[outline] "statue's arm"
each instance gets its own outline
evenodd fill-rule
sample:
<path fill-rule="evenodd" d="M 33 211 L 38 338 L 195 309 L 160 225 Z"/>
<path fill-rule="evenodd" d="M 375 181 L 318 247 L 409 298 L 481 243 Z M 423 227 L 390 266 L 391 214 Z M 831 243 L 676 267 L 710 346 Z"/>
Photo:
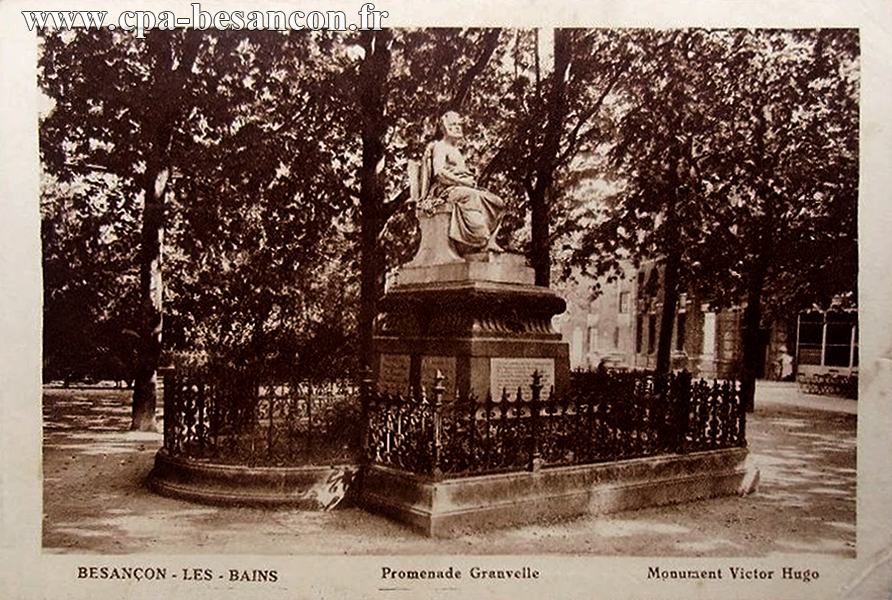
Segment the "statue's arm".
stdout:
<path fill-rule="evenodd" d="M 435 144 L 433 148 L 432 158 L 433 176 L 448 185 L 459 185 L 471 187 L 475 187 L 475 180 L 467 173 L 463 173 L 452 169 L 447 159 L 448 150 L 441 144 Z"/>

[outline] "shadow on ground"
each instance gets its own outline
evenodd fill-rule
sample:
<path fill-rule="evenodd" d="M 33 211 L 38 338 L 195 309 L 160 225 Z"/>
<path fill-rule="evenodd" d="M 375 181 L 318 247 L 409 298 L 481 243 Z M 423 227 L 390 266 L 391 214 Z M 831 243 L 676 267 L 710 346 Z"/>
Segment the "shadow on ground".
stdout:
<path fill-rule="evenodd" d="M 161 434 L 129 432 L 129 394 L 122 390 L 67 390 L 47 388 L 44 393 L 44 509 L 43 545 L 47 552 L 113 553 L 396 554 L 535 554 L 558 553 L 657 556 L 764 556 L 777 553 L 809 553 L 851 557 L 855 550 L 855 416 L 783 406 L 761 408 L 749 419 L 748 436 L 752 459 L 762 471 L 760 492 L 744 498 L 734 497 L 473 534 L 450 540 L 430 540 L 387 520 L 355 508 L 324 512 L 211 507 L 157 496 L 145 488 L 145 480 L 161 442 Z"/>

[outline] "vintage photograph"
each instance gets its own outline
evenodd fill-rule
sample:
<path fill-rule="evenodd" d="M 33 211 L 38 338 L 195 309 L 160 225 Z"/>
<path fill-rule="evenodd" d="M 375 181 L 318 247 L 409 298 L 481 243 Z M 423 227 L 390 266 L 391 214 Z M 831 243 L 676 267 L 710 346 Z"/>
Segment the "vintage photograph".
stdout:
<path fill-rule="evenodd" d="M 892 124 L 892 6 L 873 1 L 789 0 L 778 2 L 459 0 L 414 6 L 406 2 L 120 3 L 44 1 L 37 5 L 0 2 L 0 339 L 0 597 L 5 598 L 535 598 L 751 598 L 887 600 L 892 592 L 892 435 L 892 279 L 888 279 Z"/>
<path fill-rule="evenodd" d="M 856 556 L 856 429 L 859 367 L 858 224 L 861 42 L 855 28 L 385 28 L 353 31 L 150 30 L 142 38 L 127 30 L 44 30 L 38 42 L 40 213 L 42 264 L 43 552 L 51 554 L 454 555 L 554 555 L 698 557 Z M 647 572 L 650 579 L 686 579 L 692 571 L 666 566 Z M 783 579 L 808 579 L 812 572 L 792 569 Z M 247 571 L 238 577 L 270 579 L 270 572 Z M 722 568 L 702 578 L 737 577 Z"/>

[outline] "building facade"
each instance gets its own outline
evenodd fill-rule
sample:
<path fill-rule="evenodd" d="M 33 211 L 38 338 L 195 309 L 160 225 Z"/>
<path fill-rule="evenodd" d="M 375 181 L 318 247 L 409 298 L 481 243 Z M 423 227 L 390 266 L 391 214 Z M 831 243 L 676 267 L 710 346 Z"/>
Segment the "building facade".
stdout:
<path fill-rule="evenodd" d="M 560 289 L 567 301 L 567 312 L 557 318 L 556 326 L 570 346 L 571 368 L 592 369 L 603 363 L 606 367 L 626 369 L 651 369 L 655 368 L 662 309 L 662 271 L 659 265 L 649 261 L 636 270 L 631 264 L 625 265 L 626 276 L 613 281 L 597 281 L 580 275 Z M 811 312 L 774 322 L 759 331 L 762 358 L 757 378 L 779 379 L 798 373 L 808 375 L 819 372 L 842 372 L 849 374 L 857 372 L 857 312 L 847 311 Z M 700 377 L 721 379 L 739 377 L 743 353 L 743 305 L 715 311 L 706 300 L 684 293 L 680 295 L 671 342 L 671 365 L 673 369 L 686 369 Z M 593 299 L 592 292 L 597 283 L 601 293 Z"/>

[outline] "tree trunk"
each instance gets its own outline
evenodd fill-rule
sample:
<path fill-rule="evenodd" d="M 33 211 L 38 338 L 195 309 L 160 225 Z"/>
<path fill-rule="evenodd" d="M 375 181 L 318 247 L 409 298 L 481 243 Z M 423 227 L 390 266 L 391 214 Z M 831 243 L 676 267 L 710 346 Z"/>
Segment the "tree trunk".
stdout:
<path fill-rule="evenodd" d="M 144 201 L 140 255 L 140 286 L 141 308 L 137 330 L 139 338 L 139 352 L 134 380 L 131 430 L 156 431 L 157 373 L 162 347 L 162 304 L 163 292 L 162 269 L 162 253 L 165 216 L 165 197 L 168 191 L 171 171 L 169 153 L 177 120 L 182 110 L 182 99 L 188 88 L 188 82 L 203 36 L 195 31 L 183 33 L 176 69 L 174 66 L 174 56 L 176 33 L 157 30 L 149 33 L 145 42 L 155 57 L 156 78 L 154 87 L 150 88 L 147 101 L 154 110 L 148 111 L 142 127 L 147 149 L 146 168 L 143 185 Z"/>
<path fill-rule="evenodd" d="M 501 34 L 501 29 L 495 28 L 486 31 L 482 38 L 482 46 L 478 55 L 474 62 L 465 73 L 455 90 L 452 97 L 445 106 L 445 110 L 461 111 L 470 95 L 475 80 L 485 69 L 498 45 L 499 38 Z"/>
<path fill-rule="evenodd" d="M 387 86 L 391 60 L 390 43 L 393 36 L 389 30 L 362 32 L 361 43 L 365 50 L 365 56 L 359 70 L 357 107 L 361 116 L 362 164 L 360 168 L 360 186 L 359 195 L 361 228 L 360 257 L 359 368 L 370 366 L 373 349 L 374 321 L 377 315 L 378 300 L 383 292 L 383 259 L 379 241 L 379 236 L 384 223 L 383 213 L 385 194 L 383 171 L 379 172 L 379 166 L 383 161 L 385 149 L 384 138 L 388 129 L 386 114 Z"/>
<path fill-rule="evenodd" d="M 551 265 L 550 248 L 550 208 L 545 188 L 550 187 L 550 182 L 546 183 L 544 177 L 539 179 L 542 184 L 535 187 L 529 198 L 531 209 L 531 247 L 530 262 L 535 274 L 535 284 L 539 286 L 550 287 L 550 269 Z"/>
<path fill-rule="evenodd" d="M 665 253 L 663 280 L 663 299 L 655 369 L 657 374 L 668 374 L 671 370 L 672 337 L 680 291 L 680 273 L 682 257 L 682 249 L 679 245 L 680 229 L 677 211 L 685 190 L 678 174 L 680 150 L 675 144 L 670 151 L 670 167 L 667 174 L 668 184 L 664 192 L 668 201 L 664 209 L 667 246 Z"/>
<path fill-rule="evenodd" d="M 530 260 L 535 273 L 535 285 L 548 287 L 550 283 L 551 259 L 551 243 L 550 234 L 551 214 L 550 197 L 552 190 L 562 134 L 567 113 L 566 82 L 567 71 L 570 65 L 571 49 L 571 30 L 556 29 L 554 33 L 554 66 L 547 102 L 547 117 L 542 147 L 536 159 L 535 170 L 535 182 L 529 194 L 531 217 L 531 237 Z"/>
<path fill-rule="evenodd" d="M 157 399 L 157 380 L 156 373 L 161 355 L 163 281 L 161 265 L 164 224 L 164 201 L 169 173 L 168 169 L 157 169 L 147 175 L 144 187 L 145 203 L 143 212 L 140 269 L 140 296 L 142 300 L 140 319 L 140 349 L 135 378 L 132 411 L 131 430 L 148 431 L 158 431 L 155 416 Z"/>
<path fill-rule="evenodd" d="M 761 265 L 756 267 L 750 278 L 747 292 L 746 305 L 743 316 L 743 351 L 741 375 L 741 400 L 745 405 L 747 412 L 754 412 L 754 402 L 756 375 L 759 369 L 760 363 L 764 358 L 761 352 L 760 334 L 762 310 L 761 304 L 765 275 L 764 269 Z"/>
<path fill-rule="evenodd" d="M 741 398 L 746 407 L 747 412 L 752 412 L 754 408 L 755 382 L 761 358 L 760 353 L 759 333 L 761 321 L 761 290 L 751 290 L 747 295 L 747 302 L 743 318 L 743 351 L 741 383 Z"/>
<path fill-rule="evenodd" d="M 679 273 L 680 257 L 677 250 L 673 250 L 667 257 L 664 264 L 663 283 L 663 300 L 657 351 L 655 370 L 657 374 L 666 374 L 670 372 L 671 368 L 672 337 L 679 297 Z"/>
<path fill-rule="evenodd" d="M 763 181 L 757 190 L 763 201 L 764 214 L 756 218 L 749 250 L 751 255 L 756 257 L 752 263 L 747 282 L 747 293 L 742 336 L 743 352 L 741 371 L 741 399 L 747 412 L 754 412 L 755 383 L 760 361 L 764 359 L 760 353 L 761 302 L 768 264 L 775 250 L 772 230 L 776 227 L 774 194 L 770 185 Z M 773 171 L 766 152 L 766 136 L 767 126 L 764 110 L 757 110 L 755 136 L 758 160 L 759 174 L 767 180 Z"/>

